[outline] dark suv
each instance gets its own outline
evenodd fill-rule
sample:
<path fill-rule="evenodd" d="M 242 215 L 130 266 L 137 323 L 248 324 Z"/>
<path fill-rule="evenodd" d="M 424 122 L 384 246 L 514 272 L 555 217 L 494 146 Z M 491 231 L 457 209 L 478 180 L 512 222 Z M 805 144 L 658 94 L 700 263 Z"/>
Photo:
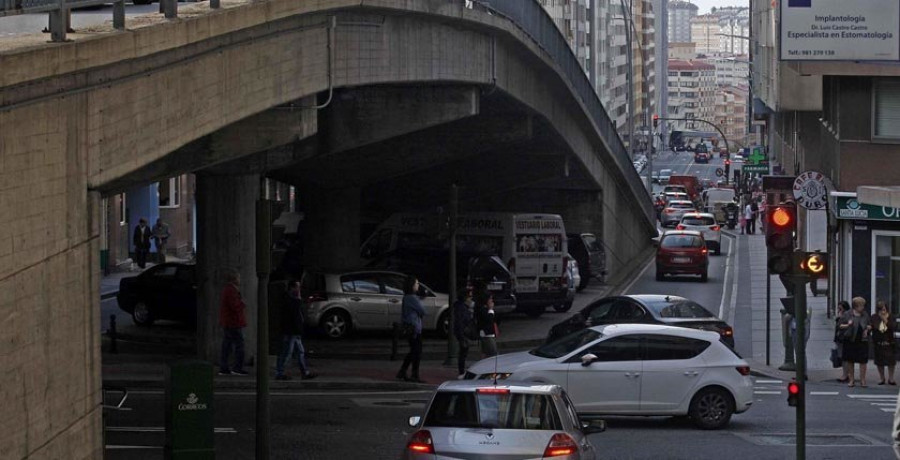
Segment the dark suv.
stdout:
<path fill-rule="evenodd" d="M 574 258 L 578 264 L 579 272 L 581 276 L 581 281 L 577 288 L 578 292 L 585 288 L 592 277 L 603 283 L 607 274 L 606 267 L 606 255 L 601 240 L 592 233 L 585 233 L 575 234 L 567 234 L 568 240 L 568 248 L 569 252 Z"/>

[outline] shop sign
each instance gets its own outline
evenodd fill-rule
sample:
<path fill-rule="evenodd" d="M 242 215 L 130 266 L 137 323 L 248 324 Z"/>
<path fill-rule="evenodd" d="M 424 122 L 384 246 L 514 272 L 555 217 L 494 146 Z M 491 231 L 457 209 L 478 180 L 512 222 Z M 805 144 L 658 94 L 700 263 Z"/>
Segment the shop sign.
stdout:
<path fill-rule="evenodd" d="M 781 60 L 858 60 L 897 61 L 900 57 L 900 3 L 896 0 L 780 0 Z"/>
<path fill-rule="evenodd" d="M 842 219 L 867 220 L 900 221 L 900 208 L 887 207 L 867 204 L 859 203 L 855 197 L 836 197 L 835 213 L 837 218 Z"/>
<path fill-rule="evenodd" d="M 824 174 L 814 171 L 807 171 L 797 176 L 793 183 L 793 195 L 798 205 L 810 210 L 826 209 L 829 184 L 828 178 Z"/>

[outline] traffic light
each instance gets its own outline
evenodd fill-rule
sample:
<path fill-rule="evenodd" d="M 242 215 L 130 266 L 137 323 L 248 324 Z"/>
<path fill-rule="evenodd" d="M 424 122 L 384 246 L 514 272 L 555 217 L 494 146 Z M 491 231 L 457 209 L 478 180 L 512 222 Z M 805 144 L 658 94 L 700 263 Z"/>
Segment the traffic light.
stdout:
<path fill-rule="evenodd" d="M 799 275 L 804 275 L 812 279 L 826 276 L 828 272 L 828 267 L 827 254 L 819 252 L 795 252 L 794 269 L 794 274 Z"/>
<path fill-rule="evenodd" d="M 729 176 L 730 172 L 730 166 L 731 162 L 730 159 L 725 159 L 724 164 L 724 176 L 726 177 L 726 181 Z"/>
<path fill-rule="evenodd" d="M 658 114 L 654 114 L 653 117 L 653 127 L 656 128 L 658 127 L 659 118 Z"/>
<path fill-rule="evenodd" d="M 767 208 L 766 217 L 766 243 L 768 251 L 768 269 L 775 274 L 786 274 L 792 272 L 793 265 L 792 254 L 794 247 L 794 235 L 797 227 L 796 206 L 791 202 Z"/>
<path fill-rule="evenodd" d="M 788 383 L 787 391 L 788 389 L 788 397 L 787 402 L 790 407 L 796 407 L 800 400 L 802 394 L 800 385 L 795 379 Z"/>

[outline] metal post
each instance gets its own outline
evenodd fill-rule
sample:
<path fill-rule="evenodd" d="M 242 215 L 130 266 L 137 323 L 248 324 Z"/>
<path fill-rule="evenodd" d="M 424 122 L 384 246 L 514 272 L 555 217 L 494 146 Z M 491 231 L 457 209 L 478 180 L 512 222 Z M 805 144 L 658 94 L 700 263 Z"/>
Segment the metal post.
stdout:
<path fill-rule="evenodd" d="M 124 0 L 119 0 L 113 3 L 113 25 L 115 29 L 120 30 L 125 30 L 125 11 Z"/>
<path fill-rule="evenodd" d="M 269 389 L 268 342 L 268 289 L 269 273 L 271 269 L 271 250 L 272 246 L 271 235 L 272 212 L 271 201 L 264 199 L 258 199 L 256 205 L 256 267 L 258 280 L 257 301 L 257 357 L 256 376 L 257 380 L 256 397 L 256 444 L 255 459 L 260 460 L 269 460 L 269 410 L 270 406 Z"/>
<path fill-rule="evenodd" d="M 795 314 L 796 322 L 795 344 L 796 354 L 796 376 L 800 391 L 796 413 L 796 459 L 805 460 L 805 410 L 806 390 L 805 386 L 806 380 L 806 318 L 807 314 L 806 297 L 806 278 L 799 276 L 794 279 Z"/>
<path fill-rule="evenodd" d="M 767 265 L 766 270 L 766 348 L 766 366 L 770 366 L 771 331 L 771 274 Z M 767 261 L 768 259 L 768 248 L 767 250 Z"/>
<path fill-rule="evenodd" d="M 450 189 L 449 232 L 449 294 L 450 316 L 447 346 L 447 358 L 444 365 L 453 366 L 454 362 L 458 355 L 458 344 L 453 331 L 455 320 L 455 308 L 453 307 L 457 297 L 456 275 L 457 263 L 457 231 L 458 209 L 458 186 L 455 182 Z"/>

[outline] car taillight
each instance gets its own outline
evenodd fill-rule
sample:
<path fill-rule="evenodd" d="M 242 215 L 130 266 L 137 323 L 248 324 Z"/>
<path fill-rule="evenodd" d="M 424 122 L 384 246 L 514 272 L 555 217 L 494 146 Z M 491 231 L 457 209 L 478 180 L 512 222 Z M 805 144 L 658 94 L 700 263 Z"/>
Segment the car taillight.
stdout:
<path fill-rule="evenodd" d="M 562 275 L 560 279 L 561 286 L 566 287 L 568 286 L 568 280 L 569 270 L 568 272 L 569 258 L 565 256 L 563 258 L 563 266 L 562 264 L 563 270 Z"/>
<path fill-rule="evenodd" d="M 578 450 L 577 444 L 573 438 L 567 434 L 563 433 L 555 433 L 545 449 L 543 456 L 545 458 L 571 455 L 577 452 Z"/>
<path fill-rule="evenodd" d="M 719 231 L 721 226 L 715 225 L 709 228 L 711 229 L 709 230 L 714 231 Z"/>
<path fill-rule="evenodd" d="M 726 326 L 720 330 L 720 335 L 723 337 L 733 337 L 733 328 L 729 326 Z"/>
<path fill-rule="evenodd" d="M 703 248 L 701 251 L 701 253 L 705 255 L 706 254 L 708 253 L 708 249 L 707 248 Z"/>
<path fill-rule="evenodd" d="M 686 227 L 684 225 L 680 224 L 679 223 L 676 227 L 677 230 L 684 230 Z"/>
<path fill-rule="evenodd" d="M 736 369 L 742 376 L 746 376 L 750 375 L 750 367 L 748 366 L 737 366 Z"/>
<path fill-rule="evenodd" d="M 510 394 L 510 388 L 486 387 L 481 388 L 477 388 L 475 393 L 482 394 Z"/>
<path fill-rule="evenodd" d="M 430 431 L 426 430 L 419 430 L 412 435 L 407 445 L 407 449 L 418 453 L 435 454 L 434 447 Z"/>
<path fill-rule="evenodd" d="M 664 213 L 670 214 L 668 213 L 674 213 L 675 211 L 673 209 L 667 208 L 664 211 Z"/>
<path fill-rule="evenodd" d="M 310 303 L 314 302 L 323 301 L 327 301 L 328 299 L 327 293 L 323 291 L 317 291 L 308 295 L 307 299 Z"/>

